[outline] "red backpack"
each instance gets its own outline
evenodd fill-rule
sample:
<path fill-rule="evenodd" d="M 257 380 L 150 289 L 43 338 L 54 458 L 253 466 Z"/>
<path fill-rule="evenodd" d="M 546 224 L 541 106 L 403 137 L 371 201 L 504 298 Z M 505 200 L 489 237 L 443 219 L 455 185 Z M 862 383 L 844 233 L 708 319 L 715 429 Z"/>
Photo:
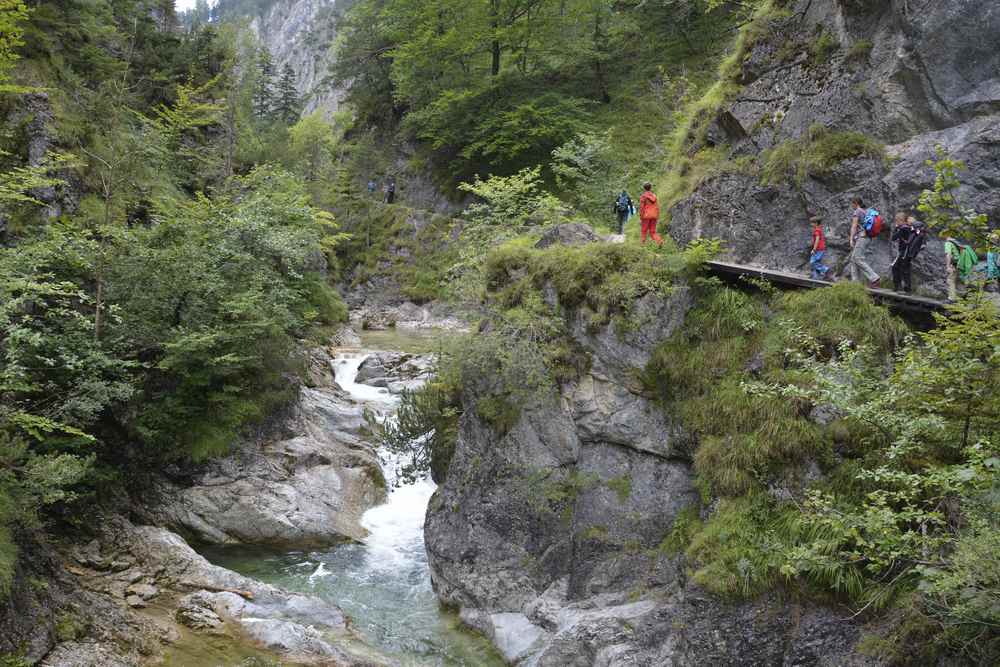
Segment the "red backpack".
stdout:
<path fill-rule="evenodd" d="M 865 215 L 864 228 L 866 236 L 873 238 L 879 236 L 882 230 L 883 220 L 878 211 L 874 208 L 869 208 Z"/>

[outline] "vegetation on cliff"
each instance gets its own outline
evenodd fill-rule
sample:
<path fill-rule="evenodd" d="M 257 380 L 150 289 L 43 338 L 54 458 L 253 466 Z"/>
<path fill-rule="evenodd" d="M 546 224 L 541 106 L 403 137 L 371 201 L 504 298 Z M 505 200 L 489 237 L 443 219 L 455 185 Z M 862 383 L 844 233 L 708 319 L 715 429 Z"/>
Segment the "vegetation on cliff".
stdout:
<path fill-rule="evenodd" d="M 315 206 L 307 185 L 327 163 L 300 139 L 316 125 L 314 118 L 291 126 L 279 116 L 256 117 L 250 104 L 256 73 L 245 65 L 255 47 L 228 27 L 202 26 L 187 33 L 174 30 L 172 3 L 34 3 L 30 9 L 15 1 L 0 4 L 0 101 L 6 121 L 0 140 L 0 215 L 5 223 L 0 242 L 0 597 L 7 590 L 16 564 L 16 533 L 56 517 L 73 522 L 82 503 L 140 489 L 145 475 L 165 463 L 214 456 L 226 451 L 242 428 L 289 398 L 290 377 L 298 372 L 297 341 L 346 318 L 346 309 L 329 282 L 328 265 L 340 236 L 330 215 Z M 278 163 L 258 164 L 262 144 L 278 145 L 291 136 L 287 160 L 293 171 Z"/>

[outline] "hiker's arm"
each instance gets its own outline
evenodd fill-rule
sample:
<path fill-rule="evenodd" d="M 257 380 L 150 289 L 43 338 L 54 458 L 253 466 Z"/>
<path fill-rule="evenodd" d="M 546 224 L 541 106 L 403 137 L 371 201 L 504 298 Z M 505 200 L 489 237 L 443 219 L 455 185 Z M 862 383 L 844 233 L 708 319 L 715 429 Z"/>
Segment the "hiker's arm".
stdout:
<path fill-rule="evenodd" d="M 853 248 L 855 244 L 855 241 L 859 224 L 858 218 L 856 216 L 852 218 L 852 223 L 850 233 L 850 247 Z"/>

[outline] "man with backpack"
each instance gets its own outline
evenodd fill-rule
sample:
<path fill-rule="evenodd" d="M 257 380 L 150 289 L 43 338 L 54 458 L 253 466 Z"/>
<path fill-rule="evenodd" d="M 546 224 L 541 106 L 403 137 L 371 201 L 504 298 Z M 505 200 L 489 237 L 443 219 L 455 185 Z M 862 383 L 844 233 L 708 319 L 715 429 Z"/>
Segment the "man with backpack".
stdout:
<path fill-rule="evenodd" d="M 394 201 L 396 189 L 396 182 L 394 176 L 390 176 L 384 189 L 384 203 L 388 204 L 392 204 Z"/>
<path fill-rule="evenodd" d="M 624 234 L 624 227 L 629 217 L 635 213 L 635 208 L 633 202 L 628 194 L 626 190 L 622 190 L 613 204 L 613 211 L 616 213 L 618 222 L 617 234 L 620 235 Z"/>
<path fill-rule="evenodd" d="M 872 242 L 881 232 L 882 219 L 878 211 L 873 208 L 866 208 L 862 199 L 858 197 L 852 199 L 852 220 L 850 234 L 850 244 L 852 249 L 849 259 L 852 281 L 861 282 L 861 275 L 865 277 L 867 287 L 872 288 L 879 288 L 879 276 L 868 263 L 867 258 Z"/>
<path fill-rule="evenodd" d="M 890 240 L 897 242 L 897 253 L 892 265 L 892 272 L 894 291 L 902 291 L 906 293 L 912 293 L 912 262 L 923 247 L 926 241 L 926 229 L 922 223 L 916 220 L 914 216 L 899 211 L 896 215 Z"/>

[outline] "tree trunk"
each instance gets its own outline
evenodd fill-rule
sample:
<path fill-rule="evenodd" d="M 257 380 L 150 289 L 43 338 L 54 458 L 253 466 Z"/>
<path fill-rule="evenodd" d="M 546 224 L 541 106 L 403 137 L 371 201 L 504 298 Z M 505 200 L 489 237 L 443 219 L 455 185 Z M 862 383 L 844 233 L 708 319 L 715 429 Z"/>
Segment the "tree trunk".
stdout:
<path fill-rule="evenodd" d="M 492 62 L 491 65 L 491 76 L 495 77 L 499 74 L 501 65 L 501 46 L 498 33 L 500 23 L 499 18 L 500 4 L 500 0 L 491 0 L 491 26 L 493 33 L 493 37 L 491 45 Z"/>

